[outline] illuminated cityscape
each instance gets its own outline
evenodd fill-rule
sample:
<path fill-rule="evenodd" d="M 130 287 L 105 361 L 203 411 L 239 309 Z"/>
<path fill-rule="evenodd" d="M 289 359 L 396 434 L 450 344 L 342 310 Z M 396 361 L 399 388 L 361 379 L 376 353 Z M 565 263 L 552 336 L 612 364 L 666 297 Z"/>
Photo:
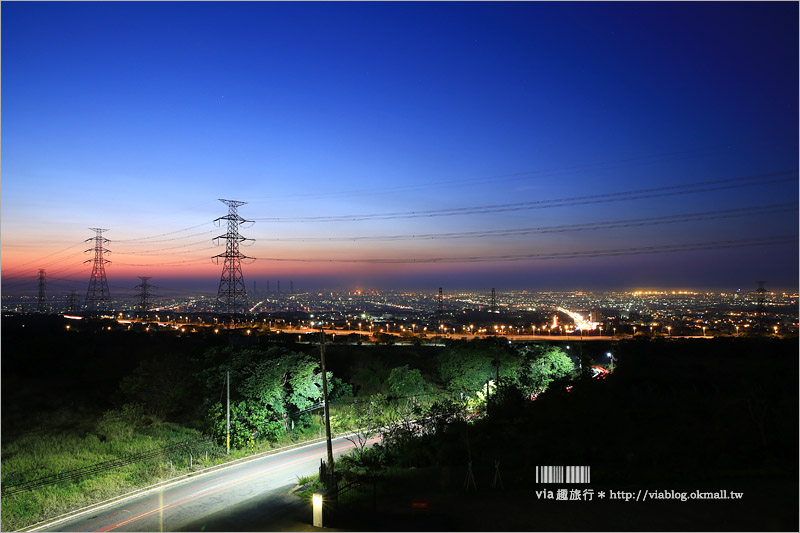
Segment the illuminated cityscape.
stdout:
<path fill-rule="evenodd" d="M 798 333 L 798 294 L 765 292 L 761 301 L 755 292 L 738 291 L 727 293 L 658 290 L 621 292 L 549 292 L 511 291 L 498 293 L 496 300 L 497 312 L 491 312 L 491 298 L 488 292 L 464 291 L 445 291 L 441 304 L 436 293 L 367 290 L 347 291 L 320 291 L 287 294 L 257 294 L 250 313 L 237 315 L 236 322 L 272 325 L 264 331 L 292 328 L 310 330 L 312 324 L 331 330 L 366 333 L 386 333 L 406 339 L 416 336 L 472 336 L 476 333 L 510 336 L 623 336 L 640 335 L 653 337 L 770 334 L 794 335 Z M 157 299 L 145 313 L 139 312 L 136 299 L 113 301 L 110 316 L 175 325 L 205 320 L 214 314 L 214 295 L 202 297 Z M 3 313 L 35 312 L 38 303 L 34 295 L 18 297 L 3 295 Z M 53 300 L 45 305 L 46 312 L 67 313 L 65 300 Z"/>
<path fill-rule="evenodd" d="M 800 3 L 784 1 L 652 2 L 340 2 L 56 2 L 0 1 L 2 84 L 0 295 L 1 402 L 0 531 L 800 531 L 800 300 L 800 174 Z"/>

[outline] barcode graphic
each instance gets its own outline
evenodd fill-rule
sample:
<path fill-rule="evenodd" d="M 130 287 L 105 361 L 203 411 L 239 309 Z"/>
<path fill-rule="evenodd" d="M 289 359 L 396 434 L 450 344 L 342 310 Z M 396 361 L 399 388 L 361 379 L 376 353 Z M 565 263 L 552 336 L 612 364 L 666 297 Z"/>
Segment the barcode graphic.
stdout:
<path fill-rule="evenodd" d="M 590 483 L 590 466 L 536 466 L 536 483 Z"/>

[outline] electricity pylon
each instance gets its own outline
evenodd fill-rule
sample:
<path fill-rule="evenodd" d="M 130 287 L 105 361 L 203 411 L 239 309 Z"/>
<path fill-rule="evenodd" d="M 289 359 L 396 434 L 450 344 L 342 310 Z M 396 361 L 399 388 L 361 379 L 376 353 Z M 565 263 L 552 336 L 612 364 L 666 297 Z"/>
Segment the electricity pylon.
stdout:
<path fill-rule="evenodd" d="M 93 262 L 92 272 L 89 282 L 85 304 L 88 311 L 92 312 L 97 311 L 102 312 L 106 311 L 110 301 L 110 295 L 104 266 L 111 261 L 104 259 L 103 254 L 111 252 L 102 246 L 109 241 L 101 235 L 108 229 L 90 228 L 89 229 L 96 232 L 96 237 L 85 240 L 88 242 L 93 240 L 95 244 L 94 247 L 85 251 L 86 252 L 94 251 L 94 258 L 86 261 L 84 263 Z"/>
<path fill-rule="evenodd" d="M 134 287 L 136 289 L 140 289 L 139 296 L 139 303 L 137 307 L 143 317 L 144 317 L 149 308 L 149 300 L 152 295 L 148 290 L 155 287 L 147 282 L 151 277 L 150 276 L 142 276 L 138 278 L 143 282 Z"/>
<path fill-rule="evenodd" d="M 76 311 L 78 306 L 77 301 L 77 291 L 73 290 L 72 289 L 68 301 L 68 312 L 73 315 Z"/>
<path fill-rule="evenodd" d="M 765 296 L 767 292 L 764 286 L 767 281 L 757 281 L 758 287 L 755 291 L 749 291 L 756 294 L 757 300 L 757 319 L 759 335 L 764 333 L 763 321 L 765 313 Z"/>
<path fill-rule="evenodd" d="M 225 253 L 212 257 L 217 263 L 223 258 L 223 268 L 220 281 L 217 300 L 218 308 L 226 314 L 230 314 L 247 311 L 247 295 L 240 262 L 244 260 L 255 260 L 253 258 L 246 256 L 239 251 L 239 244 L 248 241 L 254 241 L 239 235 L 239 226 L 246 222 L 250 222 L 239 216 L 237 210 L 239 206 L 246 204 L 246 202 L 218 199 L 229 207 L 228 215 L 216 219 L 215 224 L 222 220 L 227 220 L 227 233 L 213 239 L 218 243 L 220 239 L 225 239 L 226 243 Z"/>
<path fill-rule="evenodd" d="M 45 294 L 46 278 L 44 269 L 40 269 L 39 272 L 38 300 L 38 304 L 37 311 L 40 313 L 45 313 Z"/>

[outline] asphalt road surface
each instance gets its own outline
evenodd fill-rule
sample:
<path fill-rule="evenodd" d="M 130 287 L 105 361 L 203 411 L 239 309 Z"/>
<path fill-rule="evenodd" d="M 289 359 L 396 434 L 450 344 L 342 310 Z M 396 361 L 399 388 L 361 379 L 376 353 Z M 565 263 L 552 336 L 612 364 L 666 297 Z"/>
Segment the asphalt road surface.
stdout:
<path fill-rule="evenodd" d="M 296 485 L 298 478 L 318 472 L 320 460 L 327 456 L 325 441 L 318 443 L 260 458 L 209 473 L 200 473 L 182 482 L 163 487 L 90 513 L 45 525 L 46 531 L 251 531 L 284 529 L 283 524 L 303 513 L 305 502 L 287 493 Z M 334 455 L 340 455 L 353 448 L 353 444 L 343 438 L 333 440 Z M 308 521 L 312 520 L 308 509 Z"/>

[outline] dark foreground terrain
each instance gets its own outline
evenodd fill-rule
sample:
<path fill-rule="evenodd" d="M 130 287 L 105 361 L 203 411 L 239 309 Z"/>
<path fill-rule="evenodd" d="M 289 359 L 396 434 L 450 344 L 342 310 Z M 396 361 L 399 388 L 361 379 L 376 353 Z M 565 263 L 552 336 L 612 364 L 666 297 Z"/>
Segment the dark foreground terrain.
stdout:
<path fill-rule="evenodd" d="M 509 397 L 489 411 L 488 417 L 437 438 L 424 440 L 414 468 L 398 468 L 384 473 L 351 509 L 334 518 L 333 527 L 362 530 L 583 531 L 798 531 L 798 347 L 796 339 L 726 339 L 700 341 L 636 341 L 621 344 L 618 369 L 606 379 L 577 383 L 570 392 L 556 386 L 532 403 Z M 587 483 L 536 483 L 536 467 L 547 465 L 591 466 L 591 480 Z M 466 484 L 470 458 L 476 487 Z M 707 494 L 692 496 L 694 492 L 719 494 L 729 499 L 713 499 Z M 653 490 L 663 499 L 653 500 Z"/>

